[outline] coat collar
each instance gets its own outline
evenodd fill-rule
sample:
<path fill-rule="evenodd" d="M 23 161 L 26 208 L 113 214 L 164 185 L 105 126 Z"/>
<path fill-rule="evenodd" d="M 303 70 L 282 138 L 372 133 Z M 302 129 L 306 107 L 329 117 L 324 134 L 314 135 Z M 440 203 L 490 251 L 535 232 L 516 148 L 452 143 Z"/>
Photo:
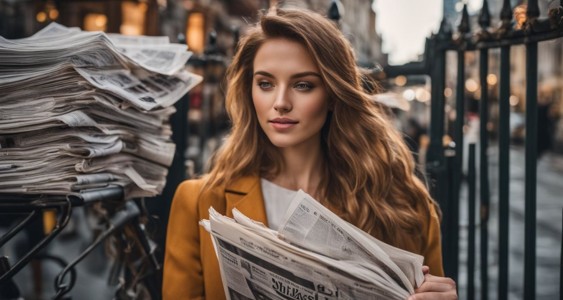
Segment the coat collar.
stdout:
<path fill-rule="evenodd" d="M 260 179 L 260 176 L 246 176 L 235 180 L 225 187 L 226 209 L 226 215 L 232 218 L 232 209 L 236 208 L 249 218 L 264 223 L 267 227 L 267 221 L 265 208 Z"/>

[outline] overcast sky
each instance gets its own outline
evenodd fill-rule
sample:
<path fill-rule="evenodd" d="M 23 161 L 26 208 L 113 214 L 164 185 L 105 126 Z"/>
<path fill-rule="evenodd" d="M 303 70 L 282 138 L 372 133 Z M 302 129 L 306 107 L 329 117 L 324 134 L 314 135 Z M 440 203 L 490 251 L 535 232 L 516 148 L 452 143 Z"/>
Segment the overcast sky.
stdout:
<path fill-rule="evenodd" d="M 376 29 L 383 39 L 383 51 L 389 54 L 389 64 L 402 64 L 410 61 L 417 60 L 419 55 L 423 52 L 424 48 L 425 38 L 438 30 L 443 11 L 442 6 L 442 0 L 376 0 L 373 7 L 377 14 L 376 22 Z M 468 0 L 469 8 L 470 12 L 480 7 L 482 0 Z"/>

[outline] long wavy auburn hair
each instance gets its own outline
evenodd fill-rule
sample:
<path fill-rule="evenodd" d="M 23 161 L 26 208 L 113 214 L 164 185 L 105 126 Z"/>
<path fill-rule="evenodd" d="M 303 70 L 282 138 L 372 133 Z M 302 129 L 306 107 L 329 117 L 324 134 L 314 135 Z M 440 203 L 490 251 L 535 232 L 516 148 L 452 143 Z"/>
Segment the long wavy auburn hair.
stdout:
<path fill-rule="evenodd" d="M 319 14 L 300 9 L 271 8 L 241 40 L 232 62 L 227 71 L 227 81 L 226 108 L 232 122 L 232 131 L 215 154 L 204 190 L 228 183 L 235 179 L 248 175 L 270 176 L 277 174 L 281 168 L 281 154 L 269 140 L 259 125 L 251 96 L 254 58 L 259 48 L 266 40 L 274 38 L 286 38 L 300 43 L 307 49 L 319 68 L 324 85 L 328 92 L 330 112 L 322 131 L 322 147 L 325 161 L 319 201 L 337 212 L 341 217 L 367 232 L 397 246 L 401 246 L 401 241 L 396 240 L 397 234 L 402 231 L 417 239 L 421 238 L 416 208 L 420 201 L 432 201 L 423 183 L 414 175 L 415 165 L 412 156 L 399 133 L 395 130 L 385 115 L 362 88 L 362 73 L 358 67 L 352 47 L 334 24 Z"/>

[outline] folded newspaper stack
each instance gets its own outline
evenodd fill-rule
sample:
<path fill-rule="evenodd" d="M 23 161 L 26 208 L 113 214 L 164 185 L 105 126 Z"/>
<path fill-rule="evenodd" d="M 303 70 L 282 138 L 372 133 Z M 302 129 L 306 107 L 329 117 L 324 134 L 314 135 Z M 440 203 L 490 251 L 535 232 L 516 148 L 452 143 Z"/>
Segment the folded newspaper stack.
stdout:
<path fill-rule="evenodd" d="M 170 43 L 167 37 L 125 36 L 100 32 L 87 32 L 53 23 L 31 37 L 14 40 L 0 38 L 0 193 L 69 194 L 102 188 L 112 185 L 123 186 L 126 198 L 157 195 L 164 186 L 168 167 L 174 157 L 175 145 L 170 141 L 171 129 L 168 122 L 169 116 L 176 111 L 172 105 L 202 80 L 200 76 L 187 72 L 185 64 L 191 54 L 184 45 Z"/>
<path fill-rule="evenodd" d="M 293 200 L 279 230 L 274 231 L 250 219 L 234 208 L 233 213 L 234 219 L 221 215 L 210 207 L 210 219 L 199 221 L 212 235 L 219 262 L 225 293 L 229 299 L 270 299 L 274 300 L 345 299 L 406 299 L 423 281 L 422 265 L 424 257 L 386 244 L 374 238 L 358 228 L 343 220 L 301 190 Z"/>

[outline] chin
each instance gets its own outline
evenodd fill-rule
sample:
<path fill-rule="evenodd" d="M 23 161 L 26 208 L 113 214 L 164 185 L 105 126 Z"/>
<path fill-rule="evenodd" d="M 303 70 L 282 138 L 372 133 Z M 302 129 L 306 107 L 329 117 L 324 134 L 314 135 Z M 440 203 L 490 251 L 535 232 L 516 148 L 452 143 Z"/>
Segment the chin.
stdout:
<path fill-rule="evenodd" d="M 291 142 L 285 141 L 274 140 L 270 139 L 270 141 L 275 147 L 280 148 L 287 148 L 295 145 L 296 144 Z"/>
<path fill-rule="evenodd" d="M 294 146 L 300 143 L 299 142 L 294 139 L 289 139 L 286 137 L 284 137 L 268 136 L 268 139 L 275 147 L 280 148 L 285 148 Z"/>

